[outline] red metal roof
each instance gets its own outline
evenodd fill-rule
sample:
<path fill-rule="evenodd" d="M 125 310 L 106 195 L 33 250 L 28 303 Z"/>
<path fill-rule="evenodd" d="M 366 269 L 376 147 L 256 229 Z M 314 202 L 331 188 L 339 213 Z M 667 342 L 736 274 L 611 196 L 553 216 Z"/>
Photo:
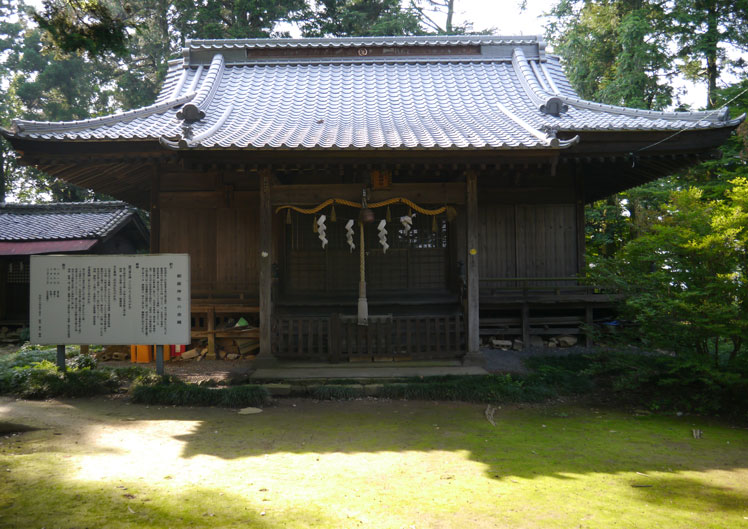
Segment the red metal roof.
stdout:
<path fill-rule="evenodd" d="M 71 240 L 33 241 L 29 242 L 25 241 L 0 241 L 0 255 L 30 255 L 61 252 L 76 252 L 88 250 L 100 241 L 96 239 L 73 239 Z"/>

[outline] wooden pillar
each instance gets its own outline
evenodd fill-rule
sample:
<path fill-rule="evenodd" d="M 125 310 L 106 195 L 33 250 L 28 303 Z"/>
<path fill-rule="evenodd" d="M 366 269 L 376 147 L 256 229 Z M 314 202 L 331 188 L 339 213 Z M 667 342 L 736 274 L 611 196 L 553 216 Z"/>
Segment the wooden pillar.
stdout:
<path fill-rule="evenodd" d="M 466 244 L 467 251 L 466 260 L 467 296 L 467 355 L 465 359 L 465 363 L 477 364 L 482 363 L 482 356 L 480 352 L 479 313 L 479 287 L 478 252 L 479 234 L 477 190 L 477 174 L 469 171 L 466 175 Z"/>
<path fill-rule="evenodd" d="M 208 334 L 207 343 L 207 357 L 211 359 L 217 359 L 215 325 L 216 316 L 215 315 L 215 307 L 211 305 L 208 309 L 206 314 L 207 322 L 206 320 Z"/>
<path fill-rule="evenodd" d="M 7 309 L 8 305 L 7 294 L 8 261 L 6 259 L 0 258 L 0 320 L 3 320 L 7 318 Z"/>
<path fill-rule="evenodd" d="M 577 268 L 578 274 L 583 275 L 586 271 L 585 232 L 585 217 L 584 194 L 584 187 L 583 176 L 581 173 L 581 169 L 577 166 L 574 173 L 575 183 L 575 206 L 576 216 Z"/>
<path fill-rule="evenodd" d="M 260 350 L 254 364 L 258 366 L 272 364 L 274 360 L 271 351 L 271 345 L 272 335 L 271 331 L 272 313 L 272 264 L 273 260 L 272 245 L 271 174 L 271 170 L 261 170 L 259 185 L 260 189 L 259 228 L 259 296 L 260 340 Z"/>
<path fill-rule="evenodd" d="M 523 348 L 527 348 L 530 347 L 531 336 L 530 335 L 530 312 L 528 304 L 524 303 L 521 310 L 522 337 L 523 344 Z"/>
<path fill-rule="evenodd" d="M 153 165 L 152 172 L 150 190 L 150 253 L 159 253 L 160 249 L 160 206 L 159 202 L 160 184 L 160 177 L 157 165 Z"/>

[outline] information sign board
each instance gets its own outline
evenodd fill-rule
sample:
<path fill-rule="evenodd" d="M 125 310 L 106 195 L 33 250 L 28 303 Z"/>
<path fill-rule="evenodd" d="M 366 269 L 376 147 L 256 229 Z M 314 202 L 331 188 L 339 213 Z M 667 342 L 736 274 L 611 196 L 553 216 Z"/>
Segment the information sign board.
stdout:
<path fill-rule="evenodd" d="M 188 344 L 190 340 L 190 293 L 189 256 L 185 254 L 159 254 L 155 255 L 31 255 L 30 280 L 30 342 L 40 344 L 99 344 L 103 345 L 158 344 Z"/>

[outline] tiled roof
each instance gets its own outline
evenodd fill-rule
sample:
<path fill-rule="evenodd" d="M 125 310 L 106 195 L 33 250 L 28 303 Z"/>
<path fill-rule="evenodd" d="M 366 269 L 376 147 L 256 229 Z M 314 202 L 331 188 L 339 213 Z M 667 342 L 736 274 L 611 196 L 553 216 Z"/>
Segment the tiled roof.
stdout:
<path fill-rule="evenodd" d="M 14 120 L 13 137 L 62 140 L 159 140 L 164 147 L 175 149 L 203 148 L 256 149 L 306 148 L 313 149 L 424 149 L 437 148 L 504 149 L 563 148 L 575 142 L 556 139 L 558 132 L 599 131 L 671 131 L 733 127 L 743 118 L 730 121 L 726 108 L 711 112 L 654 112 L 611 106 L 580 100 L 564 75 L 558 58 L 546 55 L 543 40 L 533 37 L 449 36 L 445 37 L 381 37 L 377 38 L 206 40 L 188 41 L 181 60 L 172 61 L 161 93 L 155 105 L 98 119 L 55 123 Z"/>
<path fill-rule="evenodd" d="M 82 203 L 16 204 L 0 204 L 0 241 L 27 241 L 81 239 L 96 239 L 106 237 L 127 222 L 132 215 L 136 215 L 135 209 L 122 202 L 88 202 Z"/>

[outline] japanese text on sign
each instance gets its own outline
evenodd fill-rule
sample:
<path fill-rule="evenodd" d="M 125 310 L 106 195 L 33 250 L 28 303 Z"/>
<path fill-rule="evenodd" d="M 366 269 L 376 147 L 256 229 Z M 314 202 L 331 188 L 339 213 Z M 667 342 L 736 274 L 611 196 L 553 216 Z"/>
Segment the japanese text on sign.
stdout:
<path fill-rule="evenodd" d="M 182 293 L 189 292 L 189 256 L 182 254 L 156 255 L 72 256 L 32 256 L 30 282 L 31 289 L 30 336 L 32 343 L 53 344 L 185 344 L 190 342 L 190 315 L 189 296 Z"/>

